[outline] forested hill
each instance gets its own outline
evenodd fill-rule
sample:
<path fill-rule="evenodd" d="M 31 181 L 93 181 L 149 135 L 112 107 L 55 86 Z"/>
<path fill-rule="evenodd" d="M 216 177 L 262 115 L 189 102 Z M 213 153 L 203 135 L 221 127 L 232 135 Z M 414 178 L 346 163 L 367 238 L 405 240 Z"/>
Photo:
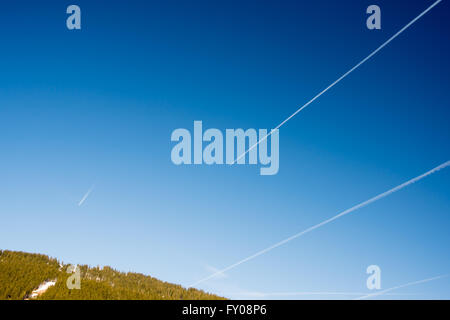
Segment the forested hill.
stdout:
<path fill-rule="evenodd" d="M 137 273 L 125 273 L 117 271 L 109 267 L 91 267 L 84 265 L 78 266 L 81 277 L 81 288 L 69 290 L 66 284 L 67 280 L 72 274 L 66 272 L 70 264 L 63 264 L 56 259 L 44 255 L 4 250 L 0 250 L 0 300 L 11 299 L 17 300 L 28 299 L 60 300 L 73 299 L 81 300 L 88 299 L 131 299 L 174 300 L 219 299 L 223 298 L 195 289 L 186 289 L 181 286 L 161 281 L 152 277 Z M 55 283 L 44 290 L 32 299 L 32 293 L 45 283 Z"/>

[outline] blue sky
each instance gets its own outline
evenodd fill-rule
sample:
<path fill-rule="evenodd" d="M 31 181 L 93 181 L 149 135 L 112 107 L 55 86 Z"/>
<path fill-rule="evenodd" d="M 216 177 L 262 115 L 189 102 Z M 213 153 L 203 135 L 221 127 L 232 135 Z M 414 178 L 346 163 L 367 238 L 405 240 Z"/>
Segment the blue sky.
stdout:
<path fill-rule="evenodd" d="M 448 32 L 449 2 L 443 1 L 365 64 L 280 128 L 280 170 L 276 176 L 260 176 L 258 166 L 175 166 L 170 159 L 172 130 L 179 128 L 192 129 L 194 120 L 202 120 L 204 128 L 273 128 L 389 38 L 434 1 L 377 1 L 382 13 L 382 30 L 370 31 L 365 27 L 366 9 L 372 1 L 137 1 L 17 1 L 2 4 L 0 15 L 1 48 L 0 53 L 0 248 L 45 253 L 72 263 L 110 265 L 122 271 L 136 271 L 186 286 L 258 251 L 450 160 L 449 99 L 450 70 Z M 450 218 L 450 169 L 445 169 L 403 190 L 227 272 L 225 276 L 202 283 L 199 288 L 231 297 L 266 298 L 305 298 L 333 298 L 337 296 L 295 295 L 300 292 L 367 292 L 365 268 L 373 263 L 381 267 L 383 289 L 450 272 L 449 236 Z M 386 298 L 450 298 L 449 278 L 397 290 L 409 296 L 382 296 Z M 82 7 L 82 31 L 69 31 L 66 27 L 66 7 L 72 3 Z M 93 184 L 94 188 L 81 207 L 77 204 Z"/>

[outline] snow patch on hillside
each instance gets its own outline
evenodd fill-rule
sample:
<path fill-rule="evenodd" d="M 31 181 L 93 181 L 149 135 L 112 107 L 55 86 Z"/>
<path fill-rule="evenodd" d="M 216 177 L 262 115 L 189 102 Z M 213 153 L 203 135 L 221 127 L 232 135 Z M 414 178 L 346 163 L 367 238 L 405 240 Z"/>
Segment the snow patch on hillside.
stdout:
<path fill-rule="evenodd" d="M 51 281 L 46 281 L 41 284 L 37 289 L 33 290 L 30 296 L 30 298 L 35 298 L 44 293 L 52 286 L 53 286 L 56 284 L 56 280 L 49 280 Z"/>

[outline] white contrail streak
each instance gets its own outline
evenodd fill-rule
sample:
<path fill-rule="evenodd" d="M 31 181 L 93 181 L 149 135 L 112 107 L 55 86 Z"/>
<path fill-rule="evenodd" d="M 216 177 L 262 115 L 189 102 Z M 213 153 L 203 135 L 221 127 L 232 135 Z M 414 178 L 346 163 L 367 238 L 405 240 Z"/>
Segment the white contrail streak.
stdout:
<path fill-rule="evenodd" d="M 271 297 L 295 296 L 306 296 L 310 295 L 315 296 L 362 296 L 368 293 L 356 292 L 348 292 L 326 291 L 322 292 L 312 291 L 310 292 L 306 291 L 304 292 L 276 292 L 272 293 L 256 292 L 246 292 L 224 293 L 220 293 L 220 295 L 225 296 L 234 296 L 257 297 L 262 298 Z M 416 295 L 418 294 L 407 293 L 409 294 L 397 293 L 386 293 L 386 295 L 393 296 L 407 296 Z"/>
<path fill-rule="evenodd" d="M 412 282 L 405 284 L 397 286 L 387 289 L 370 294 L 354 299 L 355 300 L 360 300 L 373 297 L 382 295 L 389 292 L 397 289 L 406 287 L 419 284 L 424 283 L 431 281 L 440 279 L 449 276 L 447 275 L 442 275 L 440 276 L 439 276 L 422 280 L 418 281 Z"/>
<path fill-rule="evenodd" d="M 429 171 L 393 188 L 370 199 L 352 207 L 330 218 L 294 235 L 281 241 L 258 252 L 225 268 L 215 273 L 196 282 L 188 287 L 192 287 L 201 283 L 238 266 L 261 255 L 297 238 L 309 232 L 319 228 L 341 217 L 366 206 L 404 188 L 436 172 L 449 166 L 450 166 L 450 160 Z"/>
<path fill-rule="evenodd" d="M 206 265 L 205 268 L 206 268 L 208 272 L 215 274 L 217 274 L 218 279 L 219 277 L 222 278 L 226 278 L 227 276 L 226 274 L 220 273 L 220 270 L 212 266 L 208 265 Z"/>
<path fill-rule="evenodd" d="M 443 0 L 438 0 L 429 7 L 400 30 L 365 58 L 348 71 L 322 91 L 296 111 L 282 122 L 274 129 L 269 133 L 262 138 L 241 155 L 233 162 L 230 164 L 233 165 L 234 164 L 243 157 L 250 151 L 262 142 L 272 135 L 273 131 L 278 129 L 313 102 L 322 95 L 342 80 L 359 67 L 371 58 L 393 40 L 423 16 L 435 6 Z"/>
<path fill-rule="evenodd" d="M 92 191 L 94 187 L 94 185 L 91 186 L 91 187 L 82 198 L 79 202 L 78 205 L 79 206 L 81 206 L 85 201 Z"/>

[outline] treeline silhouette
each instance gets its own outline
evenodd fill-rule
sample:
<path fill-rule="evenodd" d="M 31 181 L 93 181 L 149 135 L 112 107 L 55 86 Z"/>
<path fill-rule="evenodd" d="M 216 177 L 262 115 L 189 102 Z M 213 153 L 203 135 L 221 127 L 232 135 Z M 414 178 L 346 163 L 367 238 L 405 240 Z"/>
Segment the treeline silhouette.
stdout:
<path fill-rule="evenodd" d="M 181 286 L 161 281 L 155 278 L 141 274 L 131 272 L 123 273 L 108 267 L 90 267 L 86 265 L 76 266 L 80 269 L 81 283 L 81 289 L 68 289 L 66 281 L 73 274 L 65 272 L 70 264 L 64 264 L 56 259 L 40 254 L 0 250 L 0 300 L 8 299 L 15 300 L 30 299 L 32 291 L 36 289 L 44 282 L 56 280 L 56 284 L 34 299 L 42 300 L 133 300 L 137 299 L 148 300 L 215 300 L 224 298 L 192 288 L 186 289 Z"/>

